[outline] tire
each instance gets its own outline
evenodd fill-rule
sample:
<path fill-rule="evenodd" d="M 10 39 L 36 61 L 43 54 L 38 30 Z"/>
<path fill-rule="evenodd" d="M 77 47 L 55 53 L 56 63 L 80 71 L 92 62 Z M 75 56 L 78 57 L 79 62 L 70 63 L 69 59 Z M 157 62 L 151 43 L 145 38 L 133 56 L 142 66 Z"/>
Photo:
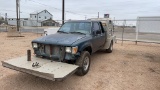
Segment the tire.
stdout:
<path fill-rule="evenodd" d="M 107 53 L 112 53 L 113 49 L 113 41 L 111 41 L 110 47 L 107 49 L 106 50 Z"/>
<path fill-rule="evenodd" d="M 80 54 L 82 55 L 77 59 L 75 64 L 79 66 L 79 67 L 75 74 L 79 76 L 83 76 L 87 74 L 89 70 L 90 66 L 90 60 L 91 62 L 90 57 L 90 53 L 88 51 L 84 51 Z"/>

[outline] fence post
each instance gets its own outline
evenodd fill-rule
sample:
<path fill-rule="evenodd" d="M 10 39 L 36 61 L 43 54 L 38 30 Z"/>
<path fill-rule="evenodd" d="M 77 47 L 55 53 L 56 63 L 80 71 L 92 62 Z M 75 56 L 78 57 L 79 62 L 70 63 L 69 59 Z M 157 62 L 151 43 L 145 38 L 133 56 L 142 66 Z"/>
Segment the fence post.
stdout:
<path fill-rule="evenodd" d="M 6 27 L 6 32 L 8 32 L 8 25 L 4 26 Z"/>
<path fill-rule="evenodd" d="M 1 32 L 1 24 L 0 26 L 0 34 Z"/>
<path fill-rule="evenodd" d="M 124 20 L 123 25 L 122 37 L 122 41 L 121 46 L 123 46 L 123 44 L 124 32 L 126 21 L 127 20 Z"/>
<path fill-rule="evenodd" d="M 137 19 L 136 32 L 136 40 L 135 44 L 137 45 L 138 44 L 138 40 L 139 30 L 139 24 L 140 26 L 139 21 L 139 16 Z"/>

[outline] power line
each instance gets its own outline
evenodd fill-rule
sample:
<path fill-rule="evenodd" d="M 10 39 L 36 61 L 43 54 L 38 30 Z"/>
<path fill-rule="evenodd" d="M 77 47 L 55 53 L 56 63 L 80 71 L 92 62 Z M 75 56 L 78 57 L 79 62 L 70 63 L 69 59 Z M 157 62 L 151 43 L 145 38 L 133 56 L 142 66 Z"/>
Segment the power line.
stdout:
<path fill-rule="evenodd" d="M 47 6 L 51 7 L 57 10 L 62 11 L 62 9 L 59 9 L 48 5 L 44 4 L 31 0 L 29 0 L 29 1 L 40 4 L 40 5 Z"/>
<path fill-rule="evenodd" d="M 5 13 L 0 13 L 0 15 L 6 16 L 5 15 Z M 7 18 L 10 17 L 12 16 L 8 16 L 7 14 Z"/>
<path fill-rule="evenodd" d="M 2 11 L 6 11 L 13 12 L 17 12 L 14 10 L 10 10 L 4 9 L 0 9 Z M 25 13 L 30 14 L 30 13 L 22 11 L 19 13 Z"/>
<path fill-rule="evenodd" d="M 45 6 L 51 7 L 59 11 L 62 11 L 62 9 L 55 8 L 55 7 L 44 4 L 43 4 L 39 2 L 37 2 L 33 0 L 28 0 L 37 4 L 39 4 Z M 82 14 L 70 11 L 65 11 L 65 12 L 77 15 L 84 16 L 86 15 Z M 90 16 L 92 17 L 97 17 L 95 16 Z M 87 15 L 89 16 L 91 15 Z"/>

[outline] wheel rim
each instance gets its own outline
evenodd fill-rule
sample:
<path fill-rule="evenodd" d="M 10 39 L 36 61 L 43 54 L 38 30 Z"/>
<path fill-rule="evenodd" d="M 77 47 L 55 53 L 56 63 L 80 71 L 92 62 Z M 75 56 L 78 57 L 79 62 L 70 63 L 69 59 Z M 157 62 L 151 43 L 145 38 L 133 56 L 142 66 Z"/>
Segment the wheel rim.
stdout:
<path fill-rule="evenodd" d="M 88 70 L 89 64 L 89 57 L 86 56 L 84 59 L 83 66 L 84 71 Z"/>

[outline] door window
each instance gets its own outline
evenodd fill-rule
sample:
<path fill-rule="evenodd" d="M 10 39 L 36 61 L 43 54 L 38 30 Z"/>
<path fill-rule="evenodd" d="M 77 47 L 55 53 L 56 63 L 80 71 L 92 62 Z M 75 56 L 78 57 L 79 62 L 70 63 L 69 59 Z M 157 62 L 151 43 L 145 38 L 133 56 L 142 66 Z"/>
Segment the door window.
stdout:
<path fill-rule="evenodd" d="M 99 25 L 96 21 L 94 24 L 93 22 L 93 32 L 96 34 L 101 34 L 101 30 Z"/>

